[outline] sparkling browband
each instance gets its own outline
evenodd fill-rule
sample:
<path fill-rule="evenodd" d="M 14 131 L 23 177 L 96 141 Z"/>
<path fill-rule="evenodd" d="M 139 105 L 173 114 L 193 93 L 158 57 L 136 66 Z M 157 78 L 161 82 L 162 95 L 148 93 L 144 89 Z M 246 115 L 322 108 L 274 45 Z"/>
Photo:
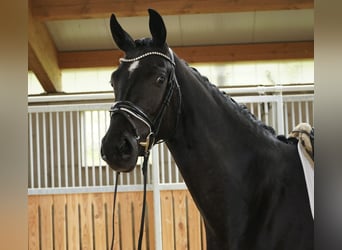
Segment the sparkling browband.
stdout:
<path fill-rule="evenodd" d="M 143 58 L 148 57 L 146 56 L 156 55 L 160 56 L 166 59 L 171 62 L 173 66 L 175 66 L 175 62 L 174 62 L 173 58 L 168 57 L 168 56 L 160 52 L 152 51 L 153 52 L 148 52 L 135 58 L 128 59 L 126 58 L 120 58 L 119 61 L 122 62 L 129 62 L 127 63 L 138 61 Z M 171 49 L 169 49 L 172 56 L 173 57 L 173 53 Z"/>

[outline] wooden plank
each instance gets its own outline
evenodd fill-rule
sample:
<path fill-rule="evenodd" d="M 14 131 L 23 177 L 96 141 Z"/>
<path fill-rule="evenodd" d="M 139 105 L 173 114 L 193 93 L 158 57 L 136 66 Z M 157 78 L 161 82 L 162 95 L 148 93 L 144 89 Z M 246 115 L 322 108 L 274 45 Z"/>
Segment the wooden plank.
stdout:
<path fill-rule="evenodd" d="M 41 234 L 40 238 L 41 244 L 41 249 L 53 249 L 53 217 L 52 210 L 53 200 L 51 195 L 45 195 L 39 197 L 40 212 L 40 221 L 41 225 L 40 228 Z"/>
<path fill-rule="evenodd" d="M 154 212 L 153 193 L 154 192 L 147 192 L 147 196 L 146 200 L 147 204 L 147 213 L 146 222 L 145 222 L 148 228 L 148 232 L 146 232 L 146 241 L 148 236 L 149 244 L 149 248 L 147 249 L 156 249 L 155 244 L 155 222 L 154 217 L 155 219 Z"/>
<path fill-rule="evenodd" d="M 118 65 L 119 59 L 123 57 L 124 53 L 120 50 L 99 50 L 97 51 L 91 51 L 63 52 L 59 52 L 58 55 L 59 66 L 63 69 L 74 68 L 101 67 L 113 67 Z"/>
<path fill-rule="evenodd" d="M 55 47 L 54 43 L 45 25 L 34 19 L 32 16 L 30 9 L 29 8 L 28 19 L 28 59 L 29 69 L 33 71 L 40 82 L 45 91 L 49 93 L 52 93 L 61 91 L 61 72 L 58 65 L 57 55 L 57 51 Z"/>
<path fill-rule="evenodd" d="M 199 212 L 191 196 L 188 191 L 184 191 L 186 192 L 188 211 L 187 215 L 188 217 L 188 233 L 189 249 L 198 249 L 198 250 L 202 249 L 201 236 L 201 217 Z"/>
<path fill-rule="evenodd" d="M 210 13 L 237 12 L 274 10 L 305 9 L 314 8 L 314 0 L 261 0 L 257 1 L 251 0 L 237 0 L 233 1 L 221 0 L 171 0 L 149 1 L 135 0 L 121 1 L 101 0 L 103 1 L 93 0 L 61 0 L 57 1 L 51 0 L 32 0 L 32 11 L 35 17 L 40 20 L 72 19 L 93 18 L 97 18 L 108 17 L 114 11 L 117 16 L 142 16 L 147 15 L 147 9 L 152 8 L 158 10 L 163 15 L 174 15 L 187 14 Z"/>
<path fill-rule="evenodd" d="M 96 193 L 91 194 L 48 195 L 40 196 L 30 196 L 28 205 L 29 217 L 29 249 L 39 249 L 39 243 L 41 240 L 41 249 L 52 249 L 54 244 L 54 249 L 66 249 L 66 243 L 69 249 L 105 249 L 109 248 L 111 243 L 112 223 L 112 211 L 113 193 Z M 201 249 L 201 245 L 205 246 L 205 233 L 204 228 L 200 229 L 202 225 L 199 213 L 188 192 L 184 190 L 177 191 L 162 191 L 161 196 L 163 249 Z M 137 247 L 137 243 L 139 231 L 142 201 L 142 192 L 118 193 L 118 206 L 116 210 L 115 227 L 116 234 L 115 239 L 114 249 L 133 249 Z M 153 206 L 153 192 L 147 192 L 148 214 L 145 225 L 144 240 L 143 249 L 155 249 Z M 38 207 L 40 207 L 41 228 L 40 230 L 42 234 L 39 239 L 39 224 Z M 52 205 L 55 206 L 52 213 Z M 149 243 L 146 242 L 148 237 Z"/>
<path fill-rule="evenodd" d="M 152 192 L 147 192 L 146 197 L 146 214 L 144 226 L 144 232 L 142 246 L 142 250 L 150 249 L 154 249 L 154 229 L 153 206 L 153 196 Z M 137 249 L 140 230 L 140 225 L 141 221 L 143 201 L 143 192 L 130 192 L 130 201 L 132 205 L 132 212 L 134 237 L 133 242 L 136 250 Z M 147 247 L 149 244 L 149 248 Z"/>
<path fill-rule="evenodd" d="M 39 216 L 38 212 L 39 202 L 39 196 L 35 195 L 32 195 L 28 196 L 28 248 L 29 250 L 33 250 L 40 249 L 39 236 Z"/>
<path fill-rule="evenodd" d="M 104 198 L 102 193 L 96 193 L 92 194 L 92 202 L 94 209 L 94 231 L 95 245 L 95 249 L 105 249 L 107 248 L 106 239 L 106 222 L 104 204 Z"/>
<path fill-rule="evenodd" d="M 131 198 L 133 222 L 134 224 L 133 226 L 134 236 L 133 240 L 134 244 L 134 249 L 137 249 L 140 230 L 141 215 L 143 203 L 143 193 L 141 192 L 133 192 Z M 142 249 L 146 249 L 146 224 L 145 222 L 143 240 L 142 245 Z"/>
<path fill-rule="evenodd" d="M 92 206 L 90 198 L 90 194 L 86 193 L 81 195 L 80 196 L 80 208 L 81 238 L 81 249 L 93 249 L 93 245 L 92 218 Z"/>
<path fill-rule="evenodd" d="M 307 41 L 305 42 L 289 42 L 267 43 L 252 44 L 228 45 L 197 46 L 185 47 L 174 47 L 172 48 L 179 57 L 190 63 L 214 63 L 229 62 L 246 61 L 269 60 L 298 59 L 313 58 L 314 54 L 314 41 Z M 68 52 L 60 52 L 58 55 L 59 66 L 64 69 L 94 67 L 112 67 L 117 66 L 119 62 L 119 58 L 123 57 L 123 52 L 119 50 L 106 50 L 102 51 L 90 51 Z"/>
<path fill-rule="evenodd" d="M 174 223 L 173 208 L 173 204 L 172 191 L 163 191 L 160 193 L 161 201 L 161 206 L 162 222 L 161 220 L 162 228 L 162 249 L 165 250 L 173 250 L 175 249 L 174 240 L 175 242 L 174 235 Z"/>
<path fill-rule="evenodd" d="M 79 196 L 83 194 L 69 194 L 66 196 L 67 202 L 67 223 L 68 231 L 67 229 L 68 235 L 68 248 L 71 249 L 80 249 L 80 231 L 79 210 L 79 200 L 80 200 Z"/>
<path fill-rule="evenodd" d="M 185 190 L 174 190 L 173 192 L 172 190 L 174 201 L 174 209 L 175 237 L 175 249 L 179 250 L 188 249 L 188 236 L 187 238 L 188 229 L 187 224 L 186 201 L 187 197 L 186 196 L 186 192 L 183 191 Z"/>
<path fill-rule="evenodd" d="M 313 41 L 309 41 L 305 42 L 284 42 L 268 43 L 246 44 L 227 45 L 209 46 L 178 47 L 174 48 L 174 50 L 178 55 L 189 63 L 210 62 L 228 62 L 245 61 L 268 60 L 294 59 L 305 58 L 313 58 L 314 52 L 314 45 Z"/>
<path fill-rule="evenodd" d="M 121 226 L 120 224 L 121 233 L 120 238 L 121 236 L 121 245 L 122 249 L 134 249 L 133 229 L 132 212 L 132 198 L 130 193 L 128 192 L 123 192 L 125 193 L 120 193 L 120 197 L 119 201 L 120 207 L 120 218 Z"/>
<path fill-rule="evenodd" d="M 66 199 L 65 195 L 53 195 L 54 213 L 54 243 L 55 249 L 67 249 L 66 230 L 66 220 L 65 211 Z"/>
<path fill-rule="evenodd" d="M 110 248 L 112 240 L 113 224 L 112 226 L 113 217 L 112 219 L 113 211 L 113 193 L 105 193 L 104 196 L 105 203 L 107 210 L 107 242 L 108 248 Z M 114 222 L 114 233 L 115 231 L 114 240 L 114 244 L 113 249 L 121 249 L 120 246 L 120 238 L 119 217 L 119 199 L 120 193 L 118 193 L 115 215 Z"/>

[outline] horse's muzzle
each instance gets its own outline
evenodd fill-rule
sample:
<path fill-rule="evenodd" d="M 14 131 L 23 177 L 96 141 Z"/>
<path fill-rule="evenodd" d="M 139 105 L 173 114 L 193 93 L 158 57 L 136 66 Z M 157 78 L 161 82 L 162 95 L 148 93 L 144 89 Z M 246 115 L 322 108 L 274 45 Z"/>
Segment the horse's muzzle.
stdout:
<path fill-rule="evenodd" d="M 109 167 L 116 171 L 123 172 L 128 172 L 134 169 L 139 155 L 139 149 L 138 142 L 135 136 L 126 132 L 122 134 L 117 138 L 111 138 L 106 134 L 102 140 L 101 153 L 102 159 L 108 163 Z"/>

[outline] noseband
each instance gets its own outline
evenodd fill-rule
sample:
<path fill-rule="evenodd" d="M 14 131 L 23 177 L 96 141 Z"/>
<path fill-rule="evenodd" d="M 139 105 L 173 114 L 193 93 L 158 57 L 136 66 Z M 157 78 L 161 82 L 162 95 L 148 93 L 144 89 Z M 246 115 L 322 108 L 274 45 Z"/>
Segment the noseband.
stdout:
<path fill-rule="evenodd" d="M 144 160 L 142 170 L 144 179 L 143 202 L 142 212 L 140 226 L 140 230 L 138 242 L 138 250 L 140 250 L 142 245 L 143 232 L 146 204 L 146 194 L 147 172 L 147 165 L 150 152 L 153 145 L 161 141 L 154 142 L 159 133 L 160 127 L 174 92 L 175 88 L 178 90 L 179 102 L 178 110 L 175 125 L 175 131 L 179 121 L 181 102 L 181 94 L 179 85 L 175 73 L 175 66 L 174 55 L 171 49 L 169 47 L 170 57 L 160 52 L 148 52 L 140 56 L 131 59 L 121 58 L 120 62 L 129 63 L 134 62 L 146 57 L 154 55 L 160 56 L 167 60 L 172 64 L 173 68 L 168 81 L 169 86 L 167 91 L 164 95 L 162 103 L 156 115 L 152 118 L 138 106 L 128 101 L 118 101 L 113 104 L 110 110 L 111 117 L 116 114 L 122 114 L 131 125 L 134 130 L 137 142 L 141 139 L 134 121 L 132 117 L 142 122 L 148 129 L 149 133 L 144 141 L 140 141 L 139 143 L 144 149 Z M 117 173 L 115 187 L 113 205 L 113 231 L 111 249 L 113 249 L 114 239 L 114 216 L 118 179 L 119 173 Z"/>
<path fill-rule="evenodd" d="M 173 52 L 169 47 L 170 57 L 160 52 L 148 52 L 140 56 L 131 59 L 121 58 L 119 62 L 125 62 L 129 63 L 137 61 L 149 56 L 156 55 L 162 57 L 167 60 L 173 65 L 173 69 L 170 75 L 168 83 L 169 87 L 163 99 L 161 106 L 158 111 L 156 116 L 152 118 L 145 112 L 139 107 L 131 102 L 127 101 L 118 101 L 113 104 L 110 110 L 111 116 L 119 113 L 123 115 L 129 122 L 135 131 L 136 139 L 139 140 L 141 139 L 136 126 L 134 122 L 131 117 L 133 117 L 145 124 L 149 131 L 149 133 L 144 141 L 138 142 L 143 148 L 144 146 L 145 153 L 151 149 L 153 145 L 160 142 L 155 142 L 160 129 L 161 124 L 174 92 L 175 88 L 178 90 L 179 100 L 179 105 L 175 125 L 175 129 L 177 126 L 180 113 L 181 96 L 180 89 L 175 73 L 175 64 Z"/>

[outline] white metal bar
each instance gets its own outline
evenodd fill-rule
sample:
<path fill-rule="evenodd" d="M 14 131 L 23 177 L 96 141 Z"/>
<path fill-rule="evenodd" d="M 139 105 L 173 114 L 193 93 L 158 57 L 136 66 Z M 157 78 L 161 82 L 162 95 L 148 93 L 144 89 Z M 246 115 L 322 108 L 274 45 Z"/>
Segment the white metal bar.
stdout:
<path fill-rule="evenodd" d="M 68 187 L 68 161 L 67 154 L 68 156 L 67 149 L 67 137 L 66 120 L 66 112 L 61 113 L 63 114 L 63 135 L 64 153 L 64 175 L 65 187 Z"/>
<path fill-rule="evenodd" d="M 56 112 L 56 130 L 57 148 L 57 164 L 58 182 L 58 187 L 61 187 L 61 162 L 60 145 L 60 129 L 59 118 L 59 114 L 60 113 Z"/>
<path fill-rule="evenodd" d="M 229 94 L 256 93 L 259 94 L 259 93 L 272 92 L 293 92 L 310 91 L 314 91 L 314 84 L 302 84 L 304 85 L 284 86 L 280 85 L 274 86 L 266 86 L 248 87 L 244 87 L 234 88 L 230 87 L 221 88 L 219 89 L 226 92 Z M 28 96 L 28 104 L 43 102 L 43 103 L 50 102 L 54 102 L 77 101 L 100 100 L 108 100 L 113 101 L 113 93 L 93 93 L 91 94 L 76 94 L 64 95 L 42 96 Z"/>
<path fill-rule="evenodd" d="M 114 185 L 109 185 L 111 186 L 83 187 L 77 187 L 73 188 L 69 187 L 67 188 L 63 187 L 59 188 L 49 188 L 39 189 L 35 188 L 31 189 L 32 188 L 28 189 L 28 195 L 36 195 L 59 194 L 66 194 L 85 193 L 89 193 L 108 192 L 112 193 L 114 189 Z M 160 191 L 167 190 L 186 190 L 187 188 L 185 183 L 175 183 L 173 184 L 161 184 L 159 185 L 159 189 Z M 143 185 L 129 185 L 131 186 L 123 185 L 119 185 L 117 191 L 120 192 L 135 192 L 140 191 L 143 189 Z M 153 191 L 153 185 L 151 184 L 147 184 L 147 191 Z"/>
<path fill-rule="evenodd" d="M 287 124 L 287 111 L 284 115 L 284 108 L 283 95 L 278 95 L 278 101 L 276 102 L 276 106 L 277 110 L 275 116 L 276 114 L 277 124 L 277 133 L 280 134 L 285 134 L 284 127 L 284 116 L 286 120 L 286 126 Z"/>
<path fill-rule="evenodd" d="M 161 144 L 157 147 L 159 147 L 160 156 L 160 160 L 159 165 L 161 169 L 161 183 L 165 183 L 165 165 L 164 160 L 165 162 L 164 155 L 164 144 Z M 158 167 L 157 165 L 156 167 Z"/>
<path fill-rule="evenodd" d="M 173 179 L 177 180 L 176 181 L 176 183 L 178 179 L 178 175 L 176 171 L 175 172 L 174 177 L 176 178 L 173 178 L 172 168 L 172 164 L 168 164 L 168 168 L 167 168 L 169 172 L 169 181 L 165 183 L 173 183 Z M 165 146 L 163 142 L 163 144 L 163 149 Z M 169 152 L 169 149 L 166 150 Z M 169 154 L 168 157 L 170 156 Z"/>
<path fill-rule="evenodd" d="M 133 173 L 133 185 L 136 185 L 137 183 L 137 168 L 134 169 L 132 175 Z"/>
<path fill-rule="evenodd" d="M 102 110 L 109 110 L 111 103 L 91 103 L 87 104 L 72 104 L 46 105 L 28 106 L 28 113 L 43 112 L 52 112 L 75 111 L 79 111 Z M 234 100 L 240 103 L 266 102 L 272 102 L 276 101 L 276 96 L 272 95 L 265 96 L 238 96 L 234 97 Z M 288 95 L 284 96 L 284 101 L 289 101 L 293 100 L 302 101 L 312 101 L 314 94 L 299 94 L 297 95 Z"/>
<path fill-rule="evenodd" d="M 279 122 L 276 122 L 277 118 L 277 109 L 276 111 L 277 107 L 277 103 L 270 103 L 271 107 L 271 116 L 272 126 L 274 129 L 275 127 L 278 133 L 279 129 L 279 125 L 278 127 L 277 124 Z"/>
<path fill-rule="evenodd" d="M 30 106 L 28 107 L 28 111 L 29 113 L 42 112 L 60 112 L 79 111 L 83 111 L 104 110 L 109 110 L 111 105 L 112 104 L 106 103 L 94 103 L 90 104 L 70 104 L 66 105 L 64 104 L 54 105 Z"/>
<path fill-rule="evenodd" d="M 36 195 L 57 194 L 66 194 L 83 193 L 87 193 L 108 192 L 113 193 L 114 188 L 113 184 L 109 186 L 99 186 L 95 187 L 91 186 L 87 187 L 77 187 L 73 188 L 69 187 L 68 188 L 64 187 L 58 188 L 50 188 L 38 189 L 36 188 L 32 189 L 28 189 L 28 195 Z M 117 191 L 120 192 L 135 192 L 143 190 L 143 185 L 119 185 Z M 147 184 L 147 191 L 153 191 L 153 188 L 151 184 Z M 177 185 L 174 190 L 180 190 L 185 188 L 179 187 L 178 189 Z M 170 191 L 170 187 L 166 186 L 162 188 Z M 184 185 L 186 188 L 185 184 Z"/>
<path fill-rule="evenodd" d="M 288 118 L 288 106 L 287 104 L 289 103 L 285 103 L 283 104 L 284 106 L 284 115 L 285 123 L 284 121 L 285 125 L 285 130 L 284 135 L 286 135 L 286 137 L 289 133 Z"/>
<path fill-rule="evenodd" d="M 120 183 L 122 186 L 124 182 L 123 180 L 123 177 L 124 173 L 121 173 L 119 177 Z M 114 171 L 113 172 L 113 176 L 115 176 Z"/>
<path fill-rule="evenodd" d="M 266 102 L 263 103 L 264 107 L 264 115 L 265 119 L 264 117 L 265 123 L 267 125 L 269 125 L 269 112 L 268 103 Z"/>
<path fill-rule="evenodd" d="M 53 127 L 53 120 L 52 118 L 53 114 L 51 111 L 49 114 L 49 119 L 50 137 L 50 161 L 51 167 L 50 165 L 51 177 L 51 187 L 55 187 L 55 181 L 54 170 L 55 172 L 54 165 L 55 167 L 54 158 L 54 144 Z"/>
<path fill-rule="evenodd" d="M 37 143 L 36 147 L 37 153 L 36 151 L 37 160 L 36 162 L 37 166 L 37 178 L 38 188 L 41 188 L 41 172 L 40 155 L 40 141 L 39 124 L 39 113 L 36 113 L 36 145 Z"/>
<path fill-rule="evenodd" d="M 78 160 L 78 186 L 82 186 L 82 167 L 81 154 L 82 150 L 81 141 L 81 135 L 82 133 L 81 128 L 80 113 L 78 110 L 76 118 L 77 132 L 77 142 Z"/>
<path fill-rule="evenodd" d="M 116 171 L 111 171 L 112 173 L 112 178 L 114 184 L 116 179 L 115 172 Z M 119 177 L 119 180 L 121 180 L 121 174 Z M 120 183 L 122 183 L 121 181 Z"/>
<path fill-rule="evenodd" d="M 299 122 L 298 120 L 299 123 L 303 122 L 302 109 L 302 102 L 298 102 L 298 110 Z"/>
<path fill-rule="evenodd" d="M 140 183 L 144 183 L 144 177 L 143 179 L 142 169 L 140 169 L 141 174 L 140 175 Z M 138 159 L 140 163 L 141 168 L 143 165 L 143 157 L 139 157 Z"/>
<path fill-rule="evenodd" d="M 169 183 L 172 183 L 172 161 L 171 163 L 172 157 L 170 152 L 167 148 L 167 153 L 168 165 L 167 163 L 168 167 L 169 179 Z"/>
<path fill-rule="evenodd" d="M 108 164 L 105 164 L 106 180 L 107 185 L 111 184 L 109 182 L 109 168 Z M 105 132 L 109 126 L 108 125 L 108 121 L 106 113 L 104 113 L 104 117 L 105 127 L 104 134 Z M 103 134 L 102 138 L 104 136 Z"/>
<path fill-rule="evenodd" d="M 258 103 L 257 106 L 257 118 L 260 120 L 262 120 L 261 111 L 261 103 Z"/>
<path fill-rule="evenodd" d="M 314 99 L 314 95 L 312 94 L 299 94 L 297 95 L 285 95 L 283 96 L 284 102 L 301 101 L 301 102 L 306 101 L 313 101 Z"/>
<path fill-rule="evenodd" d="M 90 128 L 91 136 L 90 134 L 91 144 L 91 157 L 92 175 L 92 185 L 95 186 L 96 186 L 96 174 L 95 170 L 94 153 L 94 119 L 93 112 L 95 111 L 90 111 Z"/>
<path fill-rule="evenodd" d="M 254 103 L 250 103 L 249 107 L 250 106 L 250 108 L 249 108 L 251 113 L 254 114 Z"/>
<path fill-rule="evenodd" d="M 46 135 L 46 113 L 42 113 L 42 119 L 43 125 L 42 123 L 43 129 L 42 133 L 43 139 L 43 157 L 44 175 L 44 187 L 48 187 L 48 181 L 47 164 L 47 152 Z"/>
<path fill-rule="evenodd" d="M 101 115 L 100 111 L 97 111 L 97 134 L 98 148 L 100 151 L 101 145 L 101 132 L 100 130 L 101 126 L 100 126 L 102 121 L 101 120 Z M 99 185 L 101 186 L 103 185 L 102 168 L 101 155 L 98 151 L 98 157 L 99 175 Z"/>
<path fill-rule="evenodd" d="M 73 94 L 63 95 L 43 96 L 29 96 L 28 99 L 28 103 L 51 102 L 56 102 L 75 101 L 79 101 L 100 100 L 105 100 L 103 99 L 113 100 L 113 93 L 96 93 L 92 94 Z"/>
<path fill-rule="evenodd" d="M 305 101 L 305 114 L 306 116 L 305 121 L 308 123 L 310 123 L 309 114 L 309 102 L 307 101 Z"/>
<path fill-rule="evenodd" d="M 275 95 L 269 95 L 267 96 L 242 96 L 234 97 L 234 100 L 239 103 L 254 103 L 271 102 L 276 102 L 277 100 L 277 96 Z"/>
<path fill-rule="evenodd" d="M 130 181 L 130 173 L 125 173 L 126 179 L 126 185 L 130 185 L 131 184 Z"/>
<path fill-rule="evenodd" d="M 70 119 L 69 123 L 70 127 L 70 148 L 71 166 L 71 172 L 72 182 L 71 180 L 72 187 L 75 187 L 75 161 L 74 156 L 75 158 L 74 145 L 74 135 L 73 116 L 73 112 L 70 112 L 69 115 L 69 119 Z"/>
<path fill-rule="evenodd" d="M 87 154 L 87 143 L 86 126 L 86 112 L 83 112 L 82 119 L 82 155 L 83 160 L 82 165 L 83 167 L 84 165 L 85 176 L 86 180 L 85 183 L 87 188 L 89 185 L 89 176 L 88 171 Z"/>
<path fill-rule="evenodd" d="M 291 102 L 291 107 L 292 121 L 292 125 L 291 132 L 295 127 L 296 123 L 295 114 L 294 102 Z"/>
<path fill-rule="evenodd" d="M 34 188 L 34 179 L 35 181 L 34 174 L 34 164 L 33 147 L 33 139 L 32 126 L 33 128 L 32 119 L 32 115 L 30 112 L 29 117 L 29 133 L 30 151 L 30 168 L 31 184 L 30 188 Z"/>
<path fill-rule="evenodd" d="M 175 171 L 176 183 L 179 183 L 180 181 L 179 177 L 180 173 L 179 172 L 178 167 L 175 167 Z M 171 182 L 169 183 L 172 183 L 172 179 Z"/>
<path fill-rule="evenodd" d="M 151 170 L 152 171 L 148 171 L 148 182 L 146 183 L 151 184 L 153 183 L 153 171 Z M 149 168 L 152 169 L 152 161 L 151 159 L 151 164 L 149 164 Z"/>
<path fill-rule="evenodd" d="M 250 87 L 230 88 L 220 88 L 220 90 L 224 91 L 229 94 L 237 94 L 254 93 L 263 94 L 267 92 L 291 92 L 310 91 L 314 91 L 314 85 L 310 84 L 311 85 L 305 85 L 285 86 L 280 85 L 274 86 L 264 86 Z"/>
<path fill-rule="evenodd" d="M 109 110 L 111 103 L 91 103 L 87 104 L 72 104 L 46 105 L 28 106 L 28 113 L 43 112 L 52 112 L 75 111 L 79 111 L 102 110 Z M 268 95 L 266 96 L 240 96 L 234 97 L 234 100 L 241 103 L 261 102 L 263 101 L 270 102 L 275 101 L 276 98 L 272 95 Z M 298 100 L 303 101 L 308 100 L 313 101 L 313 94 L 304 94 L 302 95 L 290 95 L 284 96 L 284 101 L 293 100 Z"/>

